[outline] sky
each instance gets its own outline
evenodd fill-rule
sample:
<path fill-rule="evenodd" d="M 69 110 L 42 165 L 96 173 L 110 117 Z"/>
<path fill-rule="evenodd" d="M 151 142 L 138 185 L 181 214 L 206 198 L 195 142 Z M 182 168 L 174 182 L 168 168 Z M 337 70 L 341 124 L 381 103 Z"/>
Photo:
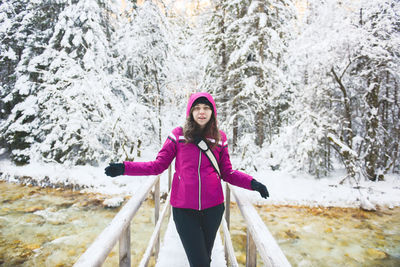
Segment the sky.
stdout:
<path fill-rule="evenodd" d="M 168 5 L 172 5 L 173 8 L 180 14 L 190 16 L 194 14 L 194 9 L 197 8 L 203 9 L 206 8 L 212 4 L 212 0 L 194 0 L 190 1 L 186 0 L 163 0 L 164 4 L 168 6 Z M 295 0 L 294 4 L 299 13 L 300 18 L 304 13 L 307 7 L 308 0 Z M 126 5 L 126 0 L 120 0 L 121 4 L 121 9 L 124 9 Z M 137 4 L 139 5 L 144 4 L 142 3 L 146 0 L 137 0 Z"/>

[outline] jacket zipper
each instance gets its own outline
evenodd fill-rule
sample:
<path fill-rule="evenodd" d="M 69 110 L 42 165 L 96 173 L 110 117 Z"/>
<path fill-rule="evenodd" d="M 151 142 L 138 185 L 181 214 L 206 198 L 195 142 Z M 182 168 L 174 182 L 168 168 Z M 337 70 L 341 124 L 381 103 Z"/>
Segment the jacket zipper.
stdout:
<path fill-rule="evenodd" d="M 198 170 L 199 184 L 199 210 L 201 210 L 201 180 L 200 173 L 201 157 L 201 151 L 200 149 L 199 160 Z"/>

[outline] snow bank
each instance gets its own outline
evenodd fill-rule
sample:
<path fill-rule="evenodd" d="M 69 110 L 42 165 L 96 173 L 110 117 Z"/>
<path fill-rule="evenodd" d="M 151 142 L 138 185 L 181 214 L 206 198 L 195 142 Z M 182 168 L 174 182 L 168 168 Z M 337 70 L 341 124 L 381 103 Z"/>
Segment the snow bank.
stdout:
<path fill-rule="evenodd" d="M 293 205 L 318 206 L 360 207 L 363 203 L 365 208 L 372 207 L 384 207 L 391 208 L 400 206 L 400 175 L 385 175 L 385 181 L 376 182 L 368 181 L 362 181 L 358 183 L 347 181 L 341 185 L 340 182 L 345 176 L 344 172 L 337 172 L 329 177 L 318 179 L 302 174 L 295 175 L 282 171 L 273 171 L 263 170 L 255 173 L 248 173 L 267 186 L 270 196 L 267 200 L 261 198 L 257 192 L 240 189 L 254 204 Z M 115 205 L 118 196 L 132 195 L 135 191 L 148 177 L 121 176 L 116 178 L 107 177 L 103 171 L 107 164 L 98 167 L 84 166 L 67 167 L 62 165 L 54 164 L 33 163 L 28 165 L 19 167 L 4 159 L 0 163 L 0 180 L 14 182 L 29 181 L 41 186 L 64 186 L 81 189 L 86 192 L 93 192 L 110 195 L 110 199 L 107 203 Z M 161 175 L 161 192 L 167 192 L 167 170 Z M 145 158 L 151 159 L 149 155 Z"/>
<path fill-rule="evenodd" d="M 344 172 L 337 172 L 329 177 L 318 179 L 304 175 L 295 175 L 278 171 L 264 171 L 254 174 L 255 178 L 266 185 L 271 196 L 266 200 L 260 198 L 258 193 L 245 190 L 240 190 L 245 194 L 256 204 L 297 205 L 331 207 L 329 206 L 344 207 L 358 207 L 362 206 L 365 209 L 372 209 L 372 207 L 384 207 L 391 208 L 400 206 L 400 176 L 390 175 L 385 176 L 385 181 L 376 182 L 368 181 L 361 181 L 357 183 L 354 181 L 346 181 L 342 184 L 339 184 L 345 176 Z"/>

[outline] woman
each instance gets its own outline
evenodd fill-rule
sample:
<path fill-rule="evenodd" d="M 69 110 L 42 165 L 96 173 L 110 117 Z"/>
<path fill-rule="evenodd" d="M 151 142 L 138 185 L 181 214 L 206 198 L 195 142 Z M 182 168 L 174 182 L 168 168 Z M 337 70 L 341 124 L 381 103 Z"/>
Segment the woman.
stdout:
<path fill-rule="evenodd" d="M 227 138 L 224 132 L 218 130 L 217 121 L 217 113 L 214 100 L 210 94 L 202 92 L 191 95 L 187 106 L 186 121 L 184 127 L 176 127 L 166 140 L 155 161 L 147 162 L 129 162 L 110 164 L 105 170 L 106 175 L 114 177 L 120 175 L 158 175 L 168 168 L 174 158 L 176 158 L 174 175 L 171 192 L 171 204 L 173 208 L 173 218 L 191 267 L 205 267 L 210 266 L 212 250 L 217 231 L 219 227 L 225 207 L 222 187 L 220 178 L 229 183 L 247 189 L 257 191 L 266 199 L 269 195 L 266 187 L 248 175 L 232 169 L 227 146 Z M 221 178 L 210 161 L 194 142 L 201 139 L 206 142 L 217 160 Z"/>

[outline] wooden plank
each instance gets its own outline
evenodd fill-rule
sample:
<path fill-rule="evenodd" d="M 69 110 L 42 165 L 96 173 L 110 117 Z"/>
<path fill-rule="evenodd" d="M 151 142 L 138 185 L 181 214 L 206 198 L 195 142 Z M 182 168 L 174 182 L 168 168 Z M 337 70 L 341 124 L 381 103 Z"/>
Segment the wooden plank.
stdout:
<path fill-rule="evenodd" d="M 170 191 L 172 182 L 172 164 L 170 164 L 170 166 L 168 168 L 168 191 Z"/>
<path fill-rule="evenodd" d="M 169 193 L 160 217 L 158 220 L 145 252 L 139 265 L 139 267 L 145 267 L 147 266 L 151 256 L 151 253 L 153 249 L 156 244 L 157 240 L 159 240 L 160 235 L 161 225 L 164 219 L 168 213 L 168 211 L 170 207 L 170 193 Z"/>
<path fill-rule="evenodd" d="M 230 184 L 226 183 L 225 194 L 226 201 L 225 212 L 225 217 L 228 229 L 230 229 L 230 211 L 231 195 L 229 185 Z"/>
<path fill-rule="evenodd" d="M 289 262 L 265 224 L 264 223 L 253 206 L 250 202 L 245 196 L 238 193 L 234 186 L 229 185 L 230 188 L 234 196 L 238 206 L 245 220 L 248 229 L 253 239 L 261 258 L 266 266 L 291 266 Z"/>
<path fill-rule="evenodd" d="M 160 175 L 159 178 L 155 185 L 154 193 L 155 209 L 155 223 L 157 226 L 158 219 L 159 221 L 160 205 Z M 158 235 L 157 240 L 155 246 L 155 255 L 156 261 L 158 256 L 160 247 L 160 235 Z"/>
<path fill-rule="evenodd" d="M 247 230 L 247 234 L 246 253 L 246 267 L 256 267 L 257 265 L 257 249 L 253 239 L 249 231 L 250 230 Z"/>
<path fill-rule="evenodd" d="M 130 225 L 128 225 L 121 235 L 119 241 L 119 266 L 122 267 L 130 267 L 131 265 L 131 259 L 130 240 L 131 242 L 130 235 Z"/>
<path fill-rule="evenodd" d="M 231 239 L 229 230 L 225 218 L 223 218 L 222 221 L 222 226 L 224 237 L 225 249 L 226 259 L 229 264 L 228 266 L 233 267 L 237 267 L 239 266 L 237 261 Z"/>
<path fill-rule="evenodd" d="M 160 177 L 149 177 L 147 181 L 138 189 L 133 197 L 125 204 L 114 218 L 83 254 L 80 257 L 74 265 L 76 267 L 84 267 L 101 266 L 113 248 L 123 232 L 127 227 L 147 196 L 151 189 Z"/>

